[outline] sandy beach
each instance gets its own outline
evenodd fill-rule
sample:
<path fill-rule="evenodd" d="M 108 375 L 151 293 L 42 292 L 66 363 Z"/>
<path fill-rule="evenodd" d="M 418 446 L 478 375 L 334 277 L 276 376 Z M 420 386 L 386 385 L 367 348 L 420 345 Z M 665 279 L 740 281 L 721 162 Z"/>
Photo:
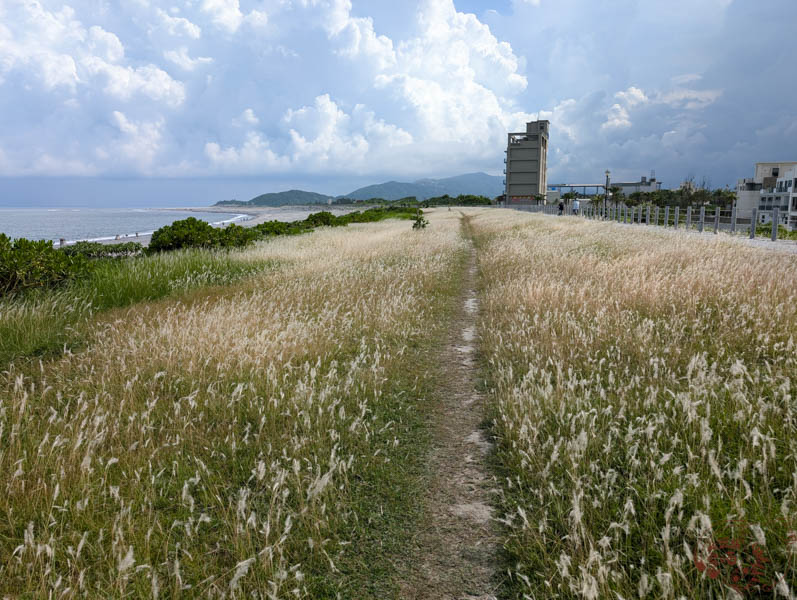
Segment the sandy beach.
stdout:
<path fill-rule="evenodd" d="M 218 213 L 248 215 L 249 219 L 236 223 L 243 226 L 252 227 L 271 220 L 286 221 L 302 220 L 314 212 L 328 211 L 335 215 L 341 215 L 356 211 L 363 210 L 372 206 L 347 206 L 343 207 L 323 205 L 292 205 L 276 207 L 265 206 L 261 207 L 239 206 L 223 206 L 176 208 L 167 210 L 174 210 L 192 212 L 214 212 Z"/>
<path fill-rule="evenodd" d="M 231 222 L 246 227 L 252 227 L 273 220 L 288 222 L 305 219 L 310 214 L 323 211 L 328 211 L 336 215 L 341 215 L 371 207 L 369 206 L 325 206 L 298 205 L 294 206 L 269 207 L 229 206 L 193 207 L 180 207 L 157 209 L 171 211 L 207 213 L 216 213 L 228 215 L 240 215 L 246 218 L 226 220 L 213 225 L 223 228 Z M 151 240 L 151 234 L 141 234 L 130 233 L 96 240 L 104 244 L 111 244 L 129 242 L 136 242 L 148 247 Z"/>

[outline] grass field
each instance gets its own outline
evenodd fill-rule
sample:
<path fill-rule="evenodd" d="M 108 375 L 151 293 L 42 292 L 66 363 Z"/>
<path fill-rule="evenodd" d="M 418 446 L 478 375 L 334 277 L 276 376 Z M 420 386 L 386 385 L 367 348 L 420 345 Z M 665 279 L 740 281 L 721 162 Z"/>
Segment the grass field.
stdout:
<path fill-rule="evenodd" d="M 229 284 L 258 272 L 274 268 L 273 261 L 242 260 L 241 252 L 231 251 L 186 250 L 171 253 L 118 261 L 99 261 L 87 278 L 73 282 L 61 289 L 34 291 L 23 296 L 0 298 L 0 366 L 13 360 L 48 357 L 68 349 L 80 347 L 90 333 L 93 323 L 91 317 L 101 311 L 129 306 L 138 302 L 155 300 L 171 296 L 175 296 L 208 286 Z"/>
<path fill-rule="evenodd" d="M 443 356 L 459 355 L 447 340 L 465 339 L 455 325 L 468 274 L 478 285 L 478 331 L 466 330 L 477 356 L 459 378 L 483 381 L 484 425 L 495 446 L 487 458 L 498 483 L 486 478 L 504 554 L 494 572 L 507 575 L 502 597 L 596 599 L 795 598 L 797 575 L 797 261 L 791 256 L 677 232 L 492 209 L 469 209 L 465 227 L 457 210 L 429 212 L 429 228 L 414 232 L 407 220 L 360 224 L 263 242 L 245 251 L 186 253 L 137 260 L 56 292 L 3 301 L 0 312 L 0 597 L 202 598 L 398 598 L 408 585 L 399 574 L 414 571 L 419 530 L 433 531 L 421 501 L 431 474 L 425 463 L 442 405 Z M 473 258 L 471 236 L 479 274 L 466 268 Z M 473 425 L 450 436 L 474 436 Z"/>
<path fill-rule="evenodd" d="M 498 212 L 474 220 L 484 285 L 482 332 L 497 446 L 496 463 L 504 482 L 502 509 L 512 582 L 508 595 L 532 598 L 691 598 L 795 597 L 797 576 L 797 407 L 795 399 L 797 312 L 797 263 L 794 258 L 726 243 L 700 241 L 682 233 L 638 231 L 611 224 Z"/>
<path fill-rule="evenodd" d="M 410 470 L 418 451 L 403 444 L 423 443 L 421 416 L 429 375 L 419 367 L 445 316 L 460 268 L 462 241 L 457 218 L 440 215 L 432 232 L 414 232 L 405 220 L 354 226 L 263 243 L 241 254 L 225 256 L 241 265 L 279 265 L 234 283 L 96 315 L 85 350 L 42 363 L 18 360 L 0 378 L 0 573 L 0 596 L 61 597 L 278 597 L 363 597 L 391 593 L 390 566 L 380 547 L 401 542 L 401 511 L 412 511 Z M 383 524 L 373 520 L 386 503 L 390 511 Z"/>

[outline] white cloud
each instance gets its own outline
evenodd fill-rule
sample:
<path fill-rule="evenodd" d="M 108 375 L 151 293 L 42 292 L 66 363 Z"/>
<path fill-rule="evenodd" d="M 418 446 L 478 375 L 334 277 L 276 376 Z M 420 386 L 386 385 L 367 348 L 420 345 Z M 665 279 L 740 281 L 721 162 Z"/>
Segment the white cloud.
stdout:
<path fill-rule="evenodd" d="M 156 12 L 165 28 L 173 36 L 184 35 L 192 39 L 199 39 L 201 36 L 201 28 L 186 18 L 178 17 L 174 17 L 159 8 Z"/>
<path fill-rule="evenodd" d="M 89 40 L 88 47 L 96 54 L 100 56 L 109 62 L 117 62 L 123 59 L 124 55 L 124 48 L 118 37 L 114 34 L 105 30 L 98 26 L 92 26 L 89 30 Z"/>
<path fill-rule="evenodd" d="M 387 151 L 411 144 L 412 136 L 398 127 L 385 123 L 362 105 L 356 105 L 350 115 L 345 112 L 326 94 L 316 98 L 313 105 L 287 111 L 283 121 L 289 129 L 291 142 L 290 151 L 293 163 L 313 166 L 320 170 L 345 168 L 358 169 L 385 159 Z"/>
<path fill-rule="evenodd" d="M 114 123 L 121 134 L 118 144 L 114 145 L 113 153 L 120 153 L 128 161 L 133 161 L 144 173 L 150 167 L 160 150 L 160 145 L 164 123 L 163 119 L 151 122 L 134 122 L 130 120 L 120 111 L 113 111 Z"/>
<path fill-rule="evenodd" d="M 472 0 L 470 8 L 485 19 L 457 11 L 453 0 L 187 0 L 175 4 L 138 0 L 111 5 L 89 0 L 21 0 L 0 0 L 0 146 L 6 150 L 0 168 L 5 174 L 41 172 L 183 174 L 285 173 L 294 175 L 369 174 L 401 178 L 454 174 L 471 170 L 500 172 L 507 130 L 522 130 L 524 122 L 538 116 L 551 118 L 550 176 L 582 179 L 608 168 L 639 174 L 654 168 L 664 174 L 706 161 L 713 168 L 746 173 L 759 156 L 792 152 L 785 134 L 796 126 L 790 103 L 796 85 L 786 76 L 794 59 L 780 41 L 788 36 L 787 24 L 797 18 L 797 5 L 791 0 L 775 0 L 774 10 L 754 12 L 728 0 L 673 0 L 673 6 L 646 0 L 622 11 L 579 0 L 505 2 L 502 11 L 480 11 Z M 740 65 L 754 63 L 762 68 L 742 73 Z M 779 93 L 760 93 L 778 80 Z M 748 32 L 765 31 L 751 46 Z"/>
<path fill-rule="evenodd" d="M 671 77 L 671 81 L 675 84 L 679 85 L 683 85 L 694 82 L 699 81 L 703 78 L 700 74 L 690 73 Z"/>
<path fill-rule="evenodd" d="M 260 121 L 259 120 L 252 108 L 246 108 L 241 114 L 238 118 L 233 119 L 233 125 L 238 127 L 245 126 L 251 126 L 258 125 Z"/>
<path fill-rule="evenodd" d="M 242 173 L 275 172 L 286 169 L 290 166 L 289 158 L 278 156 L 270 147 L 269 142 L 256 132 L 249 131 L 244 142 L 239 148 L 233 147 L 222 148 L 217 142 L 208 142 L 205 146 L 205 155 L 213 166 L 221 172 Z"/>
<path fill-rule="evenodd" d="M 267 14 L 263 11 L 253 10 L 245 16 L 240 9 L 239 0 L 203 0 L 202 6 L 202 10 L 212 16 L 212 20 L 215 25 L 231 33 L 235 33 L 241 26 L 244 22 L 248 22 L 251 26 L 261 27 L 267 24 L 268 20 Z"/>
<path fill-rule="evenodd" d="M 658 99 L 661 102 L 674 107 L 682 107 L 688 109 L 702 109 L 714 103 L 722 94 L 723 90 L 696 90 L 680 88 L 660 95 Z"/>
<path fill-rule="evenodd" d="M 631 126 L 631 123 L 628 111 L 619 104 L 613 104 L 609 110 L 608 116 L 608 120 L 602 124 L 602 129 L 610 129 L 627 128 Z"/>
<path fill-rule="evenodd" d="M 194 59 L 189 56 L 187 47 L 183 46 L 176 50 L 171 50 L 164 52 L 164 57 L 186 71 L 192 71 L 201 65 L 206 65 L 212 63 L 213 59 L 209 57 L 198 57 Z"/>
<path fill-rule="evenodd" d="M 129 100 L 133 95 L 142 94 L 156 101 L 162 101 L 170 106 L 175 107 L 183 103 L 185 96 L 184 86 L 181 82 L 173 80 L 166 72 L 151 64 L 140 67 L 126 67 L 105 62 L 97 56 L 91 56 L 82 60 L 81 65 L 90 76 L 104 77 L 105 83 L 104 92 L 123 100 Z"/>
<path fill-rule="evenodd" d="M 632 86 L 626 90 L 615 93 L 615 97 L 622 101 L 626 106 L 631 107 L 638 106 L 636 105 L 647 103 L 649 100 L 646 94 L 639 88 Z"/>

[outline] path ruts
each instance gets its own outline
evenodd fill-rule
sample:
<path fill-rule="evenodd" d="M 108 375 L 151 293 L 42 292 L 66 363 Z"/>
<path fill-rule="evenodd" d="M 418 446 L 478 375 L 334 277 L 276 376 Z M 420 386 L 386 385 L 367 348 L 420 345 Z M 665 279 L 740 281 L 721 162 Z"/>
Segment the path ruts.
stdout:
<path fill-rule="evenodd" d="M 449 339 L 432 367 L 440 369 L 432 447 L 429 458 L 429 477 L 425 502 L 426 518 L 416 539 L 413 554 L 407 558 L 401 598 L 420 600 L 490 600 L 495 598 L 498 542 L 492 518 L 491 495 L 495 486 L 487 462 L 490 444 L 481 428 L 484 417 L 483 397 L 477 392 L 477 369 L 474 356 L 477 336 L 476 323 L 478 300 L 476 293 L 477 274 L 475 252 L 469 233 L 468 217 L 463 216 L 463 233 L 468 237 L 469 259 L 464 275 L 459 306 L 451 321 Z"/>

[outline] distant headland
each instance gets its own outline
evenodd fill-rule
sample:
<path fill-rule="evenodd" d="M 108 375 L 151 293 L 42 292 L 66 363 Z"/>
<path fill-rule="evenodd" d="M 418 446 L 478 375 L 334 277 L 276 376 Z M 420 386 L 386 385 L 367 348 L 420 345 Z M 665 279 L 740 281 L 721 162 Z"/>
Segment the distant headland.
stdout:
<path fill-rule="evenodd" d="M 392 181 L 360 188 L 348 194 L 340 196 L 332 196 L 300 190 L 293 190 L 262 194 L 248 201 L 228 200 L 218 202 L 213 206 L 224 207 L 285 206 L 308 205 L 347 204 L 354 202 L 378 199 L 390 201 L 411 197 L 421 200 L 440 196 L 479 195 L 492 198 L 503 193 L 502 177 L 479 172 L 441 179 L 424 179 L 411 182 Z"/>

